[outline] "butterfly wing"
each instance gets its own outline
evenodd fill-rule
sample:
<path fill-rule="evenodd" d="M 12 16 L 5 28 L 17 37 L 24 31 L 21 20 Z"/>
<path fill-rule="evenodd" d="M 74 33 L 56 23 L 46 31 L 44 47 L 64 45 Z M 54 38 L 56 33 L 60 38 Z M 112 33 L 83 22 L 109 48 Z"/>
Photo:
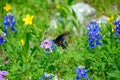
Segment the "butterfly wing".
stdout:
<path fill-rule="evenodd" d="M 64 50 L 66 47 L 67 43 L 65 39 L 65 37 L 69 35 L 71 33 L 68 32 L 66 32 L 60 35 L 54 40 L 53 40 L 57 45 L 62 47 Z"/>

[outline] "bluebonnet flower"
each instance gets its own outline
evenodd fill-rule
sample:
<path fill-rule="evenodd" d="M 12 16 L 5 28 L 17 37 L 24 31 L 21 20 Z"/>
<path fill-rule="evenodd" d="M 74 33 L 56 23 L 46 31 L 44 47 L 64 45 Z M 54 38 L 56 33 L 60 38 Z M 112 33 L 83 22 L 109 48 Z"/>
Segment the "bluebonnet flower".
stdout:
<path fill-rule="evenodd" d="M 52 74 L 48 74 L 44 73 L 44 74 L 40 79 L 40 80 L 51 79 L 53 78 Z"/>
<path fill-rule="evenodd" d="M 51 51 L 56 49 L 56 45 L 55 45 L 54 41 L 52 41 L 48 39 L 44 40 L 42 43 L 41 41 L 40 47 L 45 49 L 45 53 L 47 54 L 53 52 Z"/>
<path fill-rule="evenodd" d="M 14 20 L 14 16 L 9 14 L 8 13 L 5 17 L 4 15 L 4 22 L 2 23 L 4 26 L 4 32 L 6 37 L 7 35 L 7 30 L 9 27 L 12 31 L 17 32 L 17 30 L 13 27 L 16 26 L 16 21 Z"/>
<path fill-rule="evenodd" d="M 116 19 L 113 23 L 115 26 L 114 31 L 115 31 L 114 35 L 116 38 L 117 40 L 119 38 L 120 32 L 120 20 L 118 20 Z"/>
<path fill-rule="evenodd" d="M 82 77 L 87 78 L 85 79 L 90 80 L 88 76 L 87 77 L 88 70 L 86 68 L 86 71 L 84 66 L 83 65 L 81 69 L 79 66 L 76 70 L 77 75 L 75 79 L 76 80 L 78 80 Z"/>
<path fill-rule="evenodd" d="M 0 35 L 0 45 L 3 43 L 7 42 L 6 41 L 3 36 Z"/>
<path fill-rule="evenodd" d="M 9 80 L 4 77 L 8 75 L 8 71 L 1 71 L 0 69 L 0 80 Z"/>
<path fill-rule="evenodd" d="M 93 21 L 90 21 L 89 25 L 86 26 L 87 30 L 88 30 L 87 34 L 89 38 L 87 42 L 90 44 L 89 47 L 90 48 L 95 48 L 97 44 L 98 45 L 100 46 L 103 45 L 99 42 L 102 38 L 102 37 L 99 33 L 100 30 L 99 25 L 99 24 Z"/>

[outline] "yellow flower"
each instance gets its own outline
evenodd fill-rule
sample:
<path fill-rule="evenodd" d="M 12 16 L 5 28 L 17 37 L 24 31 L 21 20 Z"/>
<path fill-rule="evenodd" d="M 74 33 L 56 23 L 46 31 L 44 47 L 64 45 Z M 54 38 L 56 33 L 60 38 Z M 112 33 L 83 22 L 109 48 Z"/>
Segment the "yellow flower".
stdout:
<path fill-rule="evenodd" d="M 108 16 L 108 21 L 111 22 L 115 19 L 114 18 L 113 16 L 109 17 Z"/>
<path fill-rule="evenodd" d="M 59 11 L 60 7 L 59 5 L 58 5 L 56 5 L 56 9 L 58 9 Z"/>
<path fill-rule="evenodd" d="M 24 46 L 25 42 L 24 39 L 19 40 L 21 41 L 22 46 Z"/>
<path fill-rule="evenodd" d="M 30 24 L 31 26 L 32 22 L 32 21 L 34 17 L 35 16 L 32 16 L 28 14 L 27 14 L 25 18 L 23 18 L 23 20 L 25 23 L 26 24 Z"/>
<path fill-rule="evenodd" d="M 7 3 L 5 7 L 3 8 L 7 11 L 8 11 L 12 9 L 11 5 Z"/>
<path fill-rule="evenodd" d="M 114 30 L 115 26 L 113 24 L 112 26 L 112 32 L 114 32 Z"/>
<path fill-rule="evenodd" d="M 112 16 L 107 18 L 109 19 L 108 20 L 110 24 L 112 27 L 112 32 L 114 32 L 114 30 L 115 26 L 113 25 L 114 17 Z"/>

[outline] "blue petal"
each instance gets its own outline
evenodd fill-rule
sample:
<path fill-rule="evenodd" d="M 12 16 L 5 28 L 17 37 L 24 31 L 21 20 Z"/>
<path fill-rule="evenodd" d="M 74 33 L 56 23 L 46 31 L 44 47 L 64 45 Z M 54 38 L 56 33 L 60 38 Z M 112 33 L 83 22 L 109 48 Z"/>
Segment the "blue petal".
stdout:
<path fill-rule="evenodd" d="M 86 75 L 84 75 L 82 76 L 88 80 L 90 80 L 88 76 Z"/>
<path fill-rule="evenodd" d="M 12 29 L 14 32 L 18 32 L 17 31 L 13 26 Z"/>
<path fill-rule="evenodd" d="M 91 43 L 93 44 L 90 44 L 88 48 L 95 48 L 95 44 Z"/>
<path fill-rule="evenodd" d="M 51 75 L 47 77 L 50 79 L 52 79 L 54 77 Z"/>
<path fill-rule="evenodd" d="M 40 78 L 40 80 L 44 80 L 46 78 Z"/>
<path fill-rule="evenodd" d="M 89 38 L 88 41 L 89 43 L 93 43 L 94 41 L 94 39 L 93 38 Z"/>
<path fill-rule="evenodd" d="M 80 76 L 76 76 L 76 79 L 74 80 L 78 80 L 82 77 Z"/>
<path fill-rule="evenodd" d="M 3 43 L 7 42 L 6 41 L 3 36 L 0 35 L 0 45 Z"/>
<path fill-rule="evenodd" d="M 89 70 L 87 70 L 89 69 L 85 70 L 85 73 L 88 73 Z"/>
<path fill-rule="evenodd" d="M 81 68 L 77 68 L 76 71 L 76 73 L 79 73 L 80 69 Z"/>
<path fill-rule="evenodd" d="M 86 26 L 87 30 L 91 30 L 90 26 L 88 25 Z"/>
<path fill-rule="evenodd" d="M 56 50 L 56 45 L 52 39 L 52 50 Z"/>
<path fill-rule="evenodd" d="M 99 34 L 97 37 L 98 40 L 101 40 L 102 38 L 101 34 L 100 36 Z"/>
<path fill-rule="evenodd" d="M 96 40 L 96 45 L 102 46 L 102 44 L 98 41 L 100 40 Z"/>
<path fill-rule="evenodd" d="M 40 79 L 40 80 L 44 80 L 46 76 L 45 73 Z"/>

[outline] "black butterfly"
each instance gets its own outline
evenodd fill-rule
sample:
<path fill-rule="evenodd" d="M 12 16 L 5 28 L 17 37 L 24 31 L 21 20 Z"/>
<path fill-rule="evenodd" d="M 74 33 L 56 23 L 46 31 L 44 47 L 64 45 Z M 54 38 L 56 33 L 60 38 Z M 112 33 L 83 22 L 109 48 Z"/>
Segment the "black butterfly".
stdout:
<path fill-rule="evenodd" d="M 64 32 L 64 33 L 60 35 L 55 39 L 53 40 L 56 45 L 57 43 L 57 45 L 62 47 L 64 50 L 67 46 L 67 43 L 65 39 L 65 37 L 69 35 L 71 33 L 69 32 Z"/>

